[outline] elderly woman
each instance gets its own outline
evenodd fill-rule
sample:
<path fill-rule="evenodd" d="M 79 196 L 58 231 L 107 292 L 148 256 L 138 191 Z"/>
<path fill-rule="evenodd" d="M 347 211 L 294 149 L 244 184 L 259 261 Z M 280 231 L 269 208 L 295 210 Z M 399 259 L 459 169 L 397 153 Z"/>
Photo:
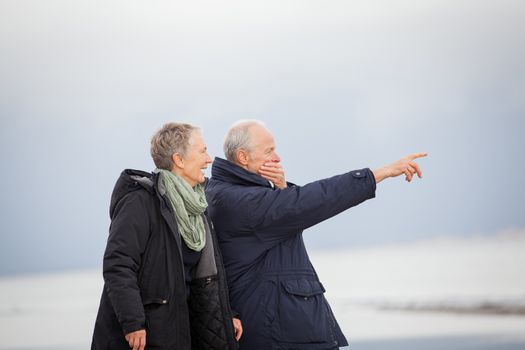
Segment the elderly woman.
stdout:
<path fill-rule="evenodd" d="M 194 349 L 235 349 L 242 332 L 240 321 L 232 317 L 222 261 L 214 231 L 206 211 L 207 205 L 203 188 L 205 180 L 203 171 L 211 162 L 203 137 L 198 128 L 188 124 L 170 123 L 163 126 L 151 139 L 151 154 L 157 169 L 153 174 L 135 170 L 124 170 L 116 184 L 111 199 L 110 211 L 111 221 L 110 232 L 104 257 L 103 272 L 105 282 L 93 336 L 92 349 Z"/>

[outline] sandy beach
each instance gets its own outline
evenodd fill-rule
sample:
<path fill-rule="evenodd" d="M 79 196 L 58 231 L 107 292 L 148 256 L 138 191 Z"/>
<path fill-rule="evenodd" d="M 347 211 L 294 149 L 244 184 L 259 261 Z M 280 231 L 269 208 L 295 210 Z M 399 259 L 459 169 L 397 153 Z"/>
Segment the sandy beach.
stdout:
<path fill-rule="evenodd" d="M 445 238 L 428 241 L 371 248 L 323 252 L 311 247 L 311 258 L 327 291 L 326 295 L 353 349 L 371 350 L 376 349 L 525 349 L 525 316 L 523 312 L 525 295 L 525 235 L 516 232 L 490 237 Z M 0 277 L 0 325 L 3 340 L 0 349 L 85 349 L 89 346 L 103 281 L 100 270 L 85 270 L 35 275 Z"/>

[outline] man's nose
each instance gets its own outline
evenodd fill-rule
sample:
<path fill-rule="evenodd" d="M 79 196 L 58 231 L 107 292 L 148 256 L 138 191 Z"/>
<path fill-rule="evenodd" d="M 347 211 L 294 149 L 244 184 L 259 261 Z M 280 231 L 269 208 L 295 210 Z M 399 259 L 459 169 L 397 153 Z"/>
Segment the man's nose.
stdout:
<path fill-rule="evenodd" d="M 276 162 L 280 162 L 281 160 L 279 156 L 276 152 L 273 152 L 272 161 Z"/>
<path fill-rule="evenodd" d="M 207 164 L 211 164 L 212 163 L 212 159 L 208 153 L 206 153 L 206 162 Z"/>

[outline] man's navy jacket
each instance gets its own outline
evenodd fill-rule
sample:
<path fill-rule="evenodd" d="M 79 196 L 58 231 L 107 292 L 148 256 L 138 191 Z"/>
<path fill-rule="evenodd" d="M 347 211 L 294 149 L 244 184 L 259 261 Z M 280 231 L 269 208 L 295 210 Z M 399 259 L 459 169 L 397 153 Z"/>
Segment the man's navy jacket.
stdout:
<path fill-rule="evenodd" d="M 333 349 L 348 345 L 324 296 L 325 291 L 309 259 L 302 237 L 302 231 L 347 209 L 375 196 L 376 183 L 372 172 L 368 169 L 357 170 L 300 186 L 291 185 L 285 189 L 276 189 L 265 179 L 221 158 L 216 158 L 212 167 L 212 176 L 207 185 L 206 192 L 209 205 L 209 212 L 217 233 L 227 275 L 232 309 L 240 313 L 244 331 L 239 348 L 248 350 L 291 349 Z"/>

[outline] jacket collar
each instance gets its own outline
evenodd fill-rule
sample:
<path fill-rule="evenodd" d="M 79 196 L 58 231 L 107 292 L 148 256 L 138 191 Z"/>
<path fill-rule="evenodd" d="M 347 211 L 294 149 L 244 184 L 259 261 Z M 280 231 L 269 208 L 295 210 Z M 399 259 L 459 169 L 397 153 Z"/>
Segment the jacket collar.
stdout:
<path fill-rule="evenodd" d="M 210 179 L 234 184 L 248 186 L 262 186 L 272 188 L 270 182 L 259 175 L 251 172 L 227 160 L 215 156 L 212 166 L 212 178 Z"/>

